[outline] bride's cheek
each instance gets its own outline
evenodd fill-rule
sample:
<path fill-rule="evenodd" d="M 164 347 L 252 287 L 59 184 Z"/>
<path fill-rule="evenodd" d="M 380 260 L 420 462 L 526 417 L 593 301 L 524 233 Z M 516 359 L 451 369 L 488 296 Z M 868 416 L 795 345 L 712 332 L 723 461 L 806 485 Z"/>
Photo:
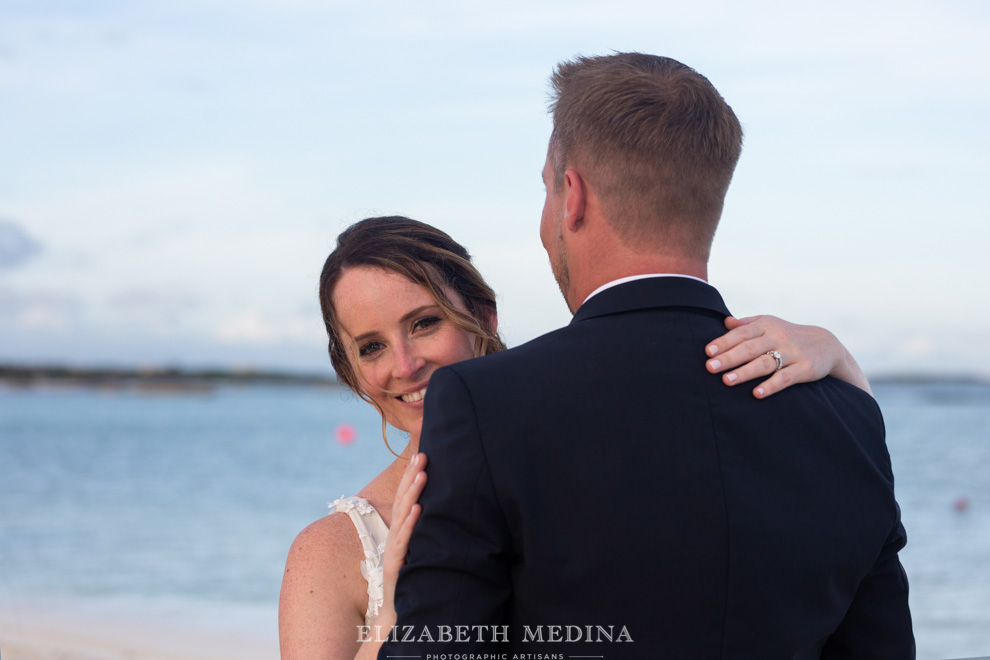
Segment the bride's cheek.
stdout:
<path fill-rule="evenodd" d="M 382 365 L 378 363 L 381 361 L 375 361 L 377 363 L 365 365 L 363 372 L 363 377 L 368 384 L 374 396 L 380 398 L 383 394 L 383 390 L 386 384 L 383 379 L 385 378 L 386 372 Z"/>

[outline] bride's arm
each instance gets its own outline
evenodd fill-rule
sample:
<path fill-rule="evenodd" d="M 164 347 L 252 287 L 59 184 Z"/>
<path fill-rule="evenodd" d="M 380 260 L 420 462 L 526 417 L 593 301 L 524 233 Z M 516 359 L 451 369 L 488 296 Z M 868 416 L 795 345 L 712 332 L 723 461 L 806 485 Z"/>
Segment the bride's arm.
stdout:
<path fill-rule="evenodd" d="M 868 380 L 851 354 L 832 333 L 824 328 L 794 324 L 772 316 L 763 315 L 739 319 L 728 317 L 725 324 L 729 331 L 708 345 L 706 351 L 710 358 L 705 365 L 711 373 L 723 373 L 723 382 L 731 386 L 757 378 L 769 376 L 754 389 L 754 395 L 759 398 L 765 398 L 794 384 L 813 381 L 830 375 L 856 386 L 872 394 Z M 777 351 L 781 354 L 782 368 L 775 372 L 776 362 L 768 351 Z"/>
<path fill-rule="evenodd" d="M 282 660 L 322 660 L 326 658 L 351 658 L 358 652 L 360 644 L 358 639 L 368 601 L 367 584 L 360 571 L 360 563 L 364 558 L 364 552 L 353 524 L 345 513 L 334 513 L 315 522 L 301 532 L 294 541 L 288 555 L 281 589 L 279 607 L 279 637 Z"/>
<path fill-rule="evenodd" d="M 354 660 L 375 660 L 382 643 L 391 631 L 396 622 L 396 614 L 394 606 L 394 593 L 399 570 L 404 565 L 410 537 L 421 510 L 418 500 L 419 496 L 426 484 L 427 476 L 424 470 L 427 462 L 425 454 L 420 453 L 413 456 L 400 482 L 393 505 L 391 525 L 386 541 L 382 562 L 383 574 L 383 591 L 384 599 L 370 635 L 356 655 Z"/>

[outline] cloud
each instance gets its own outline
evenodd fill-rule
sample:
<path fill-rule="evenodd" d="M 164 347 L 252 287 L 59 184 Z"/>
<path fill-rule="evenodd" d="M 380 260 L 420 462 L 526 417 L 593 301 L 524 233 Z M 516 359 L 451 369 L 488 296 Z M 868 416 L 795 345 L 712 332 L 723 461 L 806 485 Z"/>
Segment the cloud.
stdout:
<path fill-rule="evenodd" d="M 933 355 L 936 349 L 936 343 L 933 337 L 927 334 L 915 334 L 902 341 L 898 347 L 898 353 L 905 358 L 910 359 L 929 357 Z"/>
<path fill-rule="evenodd" d="M 99 309 L 99 317 L 101 324 L 110 325 L 140 333 L 171 334 L 177 333 L 196 325 L 196 315 L 203 307 L 203 301 L 194 295 L 182 291 L 170 292 L 147 288 L 134 288 L 115 293 L 106 299 Z"/>
<path fill-rule="evenodd" d="M 0 288 L 0 328 L 7 326 L 18 330 L 37 331 L 65 331 L 77 324 L 79 315 L 83 312 L 85 306 L 82 300 L 70 294 L 47 291 L 20 292 Z"/>
<path fill-rule="evenodd" d="M 107 306 L 115 311 L 146 313 L 148 309 L 167 314 L 173 314 L 187 312 L 200 307 L 201 301 L 193 295 L 165 293 L 148 289 L 130 289 L 115 293 L 107 299 Z"/>
<path fill-rule="evenodd" d="M 42 245 L 22 229 L 19 225 L 7 220 L 0 220 L 0 270 L 15 268 L 21 266 L 42 251 Z"/>
<path fill-rule="evenodd" d="M 318 319 L 310 315 L 274 318 L 264 317 L 255 310 L 246 310 L 221 322 L 215 330 L 215 338 L 226 344 L 238 344 L 267 345 L 298 342 L 303 344 L 318 345 L 326 341 L 325 331 Z"/>

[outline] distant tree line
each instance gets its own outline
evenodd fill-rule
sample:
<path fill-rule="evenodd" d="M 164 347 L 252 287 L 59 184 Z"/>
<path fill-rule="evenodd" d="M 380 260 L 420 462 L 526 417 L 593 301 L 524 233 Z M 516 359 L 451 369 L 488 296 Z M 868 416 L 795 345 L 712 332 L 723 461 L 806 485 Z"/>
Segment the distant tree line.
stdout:
<path fill-rule="evenodd" d="M 186 369 L 175 367 L 122 368 L 82 368 L 63 366 L 37 365 L 16 365 L 0 364 L 0 382 L 15 387 L 29 387 L 51 385 L 62 386 L 125 388 L 131 387 L 143 389 L 208 390 L 219 386 L 232 385 L 309 386 L 327 387 L 336 385 L 336 380 L 329 376 L 271 371 L 259 371 L 248 369 Z"/>

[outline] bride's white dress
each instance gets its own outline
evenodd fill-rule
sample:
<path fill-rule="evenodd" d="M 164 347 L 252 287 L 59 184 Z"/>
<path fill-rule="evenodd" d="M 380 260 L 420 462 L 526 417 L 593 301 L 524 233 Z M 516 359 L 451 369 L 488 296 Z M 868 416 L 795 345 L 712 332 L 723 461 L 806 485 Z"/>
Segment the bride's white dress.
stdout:
<path fill-rule="evenodd" d="M 383 589 L 383 573 L 381 564 L 388 528 L 375 508 L 364 498 L 353 496 L 340 498 L 329 504 L 333 511 L 347 514 L 357 530 L 364 552 L 365 558 L 361 563 L 360 568 L 362 575 L 368 582 L 368 605 L 365 617 L 365 625 L 371 626 L 377 617 L 384 598 Z"/>

